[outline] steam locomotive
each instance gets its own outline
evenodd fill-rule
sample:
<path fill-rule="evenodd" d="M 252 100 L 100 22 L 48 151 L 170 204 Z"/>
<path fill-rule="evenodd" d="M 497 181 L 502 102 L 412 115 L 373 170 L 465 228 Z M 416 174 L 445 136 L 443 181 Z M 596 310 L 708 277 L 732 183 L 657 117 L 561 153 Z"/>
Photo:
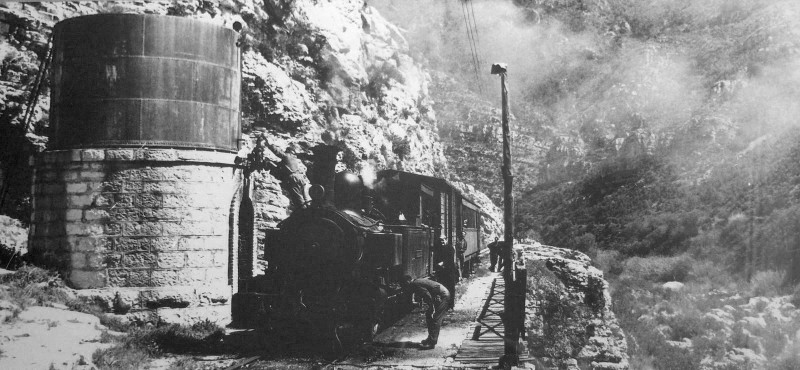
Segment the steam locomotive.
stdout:
<path fill-rule="evenodd" d="M 445 264 L 447 246 L 454 246 L 459 258 L 458 268 L 467 274 L 478 261 L 478 255 L 484 248 L 481 233 L 481 210 L 444 179 L 395 170 L 380 171 L 370 180 L 345 172 L 334 174 L 336 147 L 318 146 L 314 152 L 314 163 L 311 175 L 311 205 L 294 212 L 266 235 L 265 255 L 268 265 L 265 275 L 256 277 L 242 285 L 232 302 L 234 324 L 243 327 L 266 326 L 276 334 L 309 335 L 313 337 L 330 339 L 335 346 L 342 346 L 345 341 L 369 340 L 383 326 L 411 310 L 410 294 L 402 289 L 399 283 L 407 275 L 413 278 L 428 277 L 437 278 L 437 270 Z"/>

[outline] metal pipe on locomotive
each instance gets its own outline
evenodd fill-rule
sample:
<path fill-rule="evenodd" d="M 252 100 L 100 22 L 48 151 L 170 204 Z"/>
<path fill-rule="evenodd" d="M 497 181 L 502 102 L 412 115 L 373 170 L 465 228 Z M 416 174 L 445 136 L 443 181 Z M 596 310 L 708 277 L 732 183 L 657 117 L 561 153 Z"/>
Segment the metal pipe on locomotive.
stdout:
<path fill-rule="evenodd" d="M 234 325 L 245 327 L 268 326 L 275 333 L 290 333 L 329 340 L 337 346 L 369 339 L 384 325 L 398 318 L 412 308 L 410 294 L 402 290 L 399 283 L 407 274 L 413 278 L 441 276 L 437 268 L 446 257 L 442 255 L 446 245 L 463 244 L 460 269 L 468 273 L 476 264 L 478 255 L 484 248 L 480 233 L 481 219 L 480 209 L 445 180 L 396 170 L 379 171 L 374 180 L 365 184 L 362 178 L 347 172 L 334 173 L 339 148 L 326 145 L 319 145 L 313 148 L 310 195 L 312 199 L 307 207 L 295 210 L 274 229 L 266 231 L 265 256 L 268 266 L 266 273 L 242 284 L 240 292 L 234 295 L 233 308 Z M 289 331 L 277 328 L 291 323 Z"/>

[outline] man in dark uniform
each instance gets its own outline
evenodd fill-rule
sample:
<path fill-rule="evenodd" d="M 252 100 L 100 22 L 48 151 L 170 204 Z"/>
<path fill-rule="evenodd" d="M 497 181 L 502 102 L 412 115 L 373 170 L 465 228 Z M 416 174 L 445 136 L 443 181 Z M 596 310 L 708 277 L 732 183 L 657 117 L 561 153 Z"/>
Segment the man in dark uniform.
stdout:
<path fill-rule="evenodd" d="M 406 275 L 403 280 L 408 289 L 427 304 L 427 308 L 425 314 L 428 333 L 428 337 L 421 342 L 421 348 L 426 349 L 430 349 L 434 348 L 438 341 L 441 325 L 450 300 L 450 293 L 443 285 L 426 278 L 421 278 L 413 280 L 410 276 Z"/>
<path fill-rule="evenodd" d="M 453 309 L 455 298 L 455 286 L 458 281 L 458 269 L 456 263 L 456 250 L 449 244 L 443 236 L 439 241 L 440 249 L 439 247 L 440 254 L 436 259 L 442 263 L 441 270 L 437 272 L 437 278 L 449 291 L 451 295 L 450 296 L 449 308 Z"/>
<path fill-rule="evenodd" d="M 458 268 L 457 270 L 458 274 L 458 279 L 464 278 L 465 273 L 464 273 L 463 269 L 465 265 L 464 254 L 467 249 L 467 243 L 464 235 L 462 231 L 457 231 L 456 250 L 456 257 L 457 255 L 456 261 Z"/>
<path fill-rule="evenodd" d="M 502 248 L 504 243 L 499 241 L 499 237 L 495 237 L 494 241 L 487 246 L 490 252 L 490 261 L 491 265 L 490 267 L 490 271 L 494 272 L 496 265 L 498 271 L 502 269 L 503 265 Z"/>
<path fill-rule="evenodd" d="M 249 159 L 256 169 L 261 169 L 268 170 L 276 179 L 280 181 L 281 187 L 287 194 L 293 209 L 298 209 L 303 207 L 306 201 L 305 192 L 305 186 L 308 182 L 307 178 L 302 169 L 302 163 L 294 153 L 288 150 L 285 152 L 267 141 L 266 136 L 263 135 L 258 138 L 255 148 L 251 154 Z M 281 160 L 278 162 L 274 162 L 267 159 L 264 152 L 265 147 L 274 153 Z"/>

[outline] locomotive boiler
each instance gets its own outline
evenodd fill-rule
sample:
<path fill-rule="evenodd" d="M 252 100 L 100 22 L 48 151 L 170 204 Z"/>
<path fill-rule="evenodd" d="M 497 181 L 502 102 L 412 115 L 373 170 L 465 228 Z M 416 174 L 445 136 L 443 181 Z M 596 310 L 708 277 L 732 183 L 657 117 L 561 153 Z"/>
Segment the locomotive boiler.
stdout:
<path fill-rule="evenodd" d="M 313 169 L 309 177 L 313 185 L 309 192 L 312 199 L 306 207 L 295 211 L 274 229 L 266 231 L 265 256 L 268 265 L 265 275 L 256 277 L 240 285 L 242 289 L 233 297 L 233 324 L 244 327 L 265 326 L 277 335 L 303 335 L 328 341 L 340 349 L 342 345 L 370 339 L 383 326 L 411 310 L 411 295 L 401 289 L 400 283 L 406 275 L 416 278 L 435 277 L 445 258 L 453 258 L 442 253 L 447 245 L 459 246 L 463 270 L 469 271 L 483 248 L 480 232 L 480 211 L 475 204 L 442 179 L 394 170 L 381 171 L 366 185 L 361 177 L 345 172 L 334 174 L 337 148 L 323 145 L 313 148 Z"/>

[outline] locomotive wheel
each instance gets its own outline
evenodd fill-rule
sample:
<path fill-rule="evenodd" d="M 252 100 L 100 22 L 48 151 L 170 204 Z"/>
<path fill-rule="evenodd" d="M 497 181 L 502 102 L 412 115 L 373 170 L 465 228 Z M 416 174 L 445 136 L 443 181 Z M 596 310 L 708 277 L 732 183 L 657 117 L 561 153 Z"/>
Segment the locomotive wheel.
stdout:
<path fill-rule="evenodd" d="M 385 307 L 382 305 L 376 309 L 374 316 L 367 320 L 365 327 L 364 336 L 364 341 L 371 342 L 380 330 L 383 329 Z"/>
<path fill-rule="evenodd" d="M 377 287 L 368 285 L 362 285 L 358 291 L 360 297 L 363 297 L 360 303 L 356 304 L 355 308 L 361 313 L 356 316 L 360 318 L 357 322 L 357 332 L 356 334 L 361 342 L 371 342 L 377 333 L 382 329 L 385 322 L 386 292 Z"/>

